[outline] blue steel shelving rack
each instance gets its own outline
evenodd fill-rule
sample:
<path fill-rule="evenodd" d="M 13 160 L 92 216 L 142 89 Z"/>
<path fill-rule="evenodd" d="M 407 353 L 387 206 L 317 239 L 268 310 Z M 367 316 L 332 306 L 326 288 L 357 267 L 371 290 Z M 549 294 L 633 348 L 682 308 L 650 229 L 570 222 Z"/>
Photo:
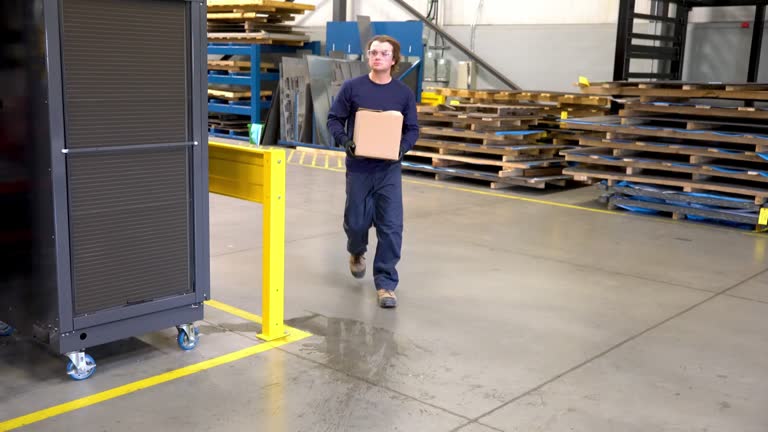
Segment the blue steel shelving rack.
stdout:
<path fill-rule="evenodd" d="M 251 72 L 222 74 L 208 72 L 208 83 L 234 85 L 249 87 L 251 91 L 251 103 L 232 104 L 208 102 L 208 112 L 244 115 L 249 116 L 251 123 L 260 123 L 262 119 L 262 110 L 269 109 L 272 100 L 262 101 L 260 97 L 263 81 L 279 81 L 279 72 L 260 72 L 261 54 L 291 54 L 301 50 L 309 50 L 315 55 L 320 55 L 320 41 L 310 41 L 301 46 L 268 45 L 260 44 L 226 43 L 208 43 L 208 54 L 217 55 L 236 55 L 249 57 L 252 66 Z M 220 134 L 208 131 L 212 135 L 247 139 L 247 137 Z"/>

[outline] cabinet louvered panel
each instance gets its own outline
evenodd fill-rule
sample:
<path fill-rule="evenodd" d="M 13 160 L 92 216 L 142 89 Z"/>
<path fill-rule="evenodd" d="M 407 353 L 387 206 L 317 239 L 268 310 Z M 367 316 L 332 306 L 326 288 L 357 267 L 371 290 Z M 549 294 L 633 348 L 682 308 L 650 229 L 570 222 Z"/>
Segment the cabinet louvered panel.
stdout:
<path fill-rule="evenodd" d="M 144 0 L 63 0 L 62 56 L 63 60 L 67 148 L 105 147 L 138 144 L 184 142 L 188 131 L 187 95 L 187 38 L 186 3 L 182 1 Z"/>
<path fill-rule="evenodd" d="M 133 154 L 110 153 L 74 155 L 70 158 L 69 165 L 71 248 L 76 315 L 191 292 L 190 273 L 190 231 L 187 148 Z"/>
<path fill-rule="evenodd" d="M 129 147 L 139 145 L 188 142 L 190 138 L 189 115 L 189 87 L 187 2 L 174 0 L 62 0 L 62 56 L 66 147 L 72 151 L 67 157 L 69 197 L 70 245 L 75 314 L 80 315 L 192 292 L 191 273 L 190 154 L 187 148 L 179 147 L 164 150 Z M 121 151 L 79 153 L 77 151 L 124 147 Z"/>

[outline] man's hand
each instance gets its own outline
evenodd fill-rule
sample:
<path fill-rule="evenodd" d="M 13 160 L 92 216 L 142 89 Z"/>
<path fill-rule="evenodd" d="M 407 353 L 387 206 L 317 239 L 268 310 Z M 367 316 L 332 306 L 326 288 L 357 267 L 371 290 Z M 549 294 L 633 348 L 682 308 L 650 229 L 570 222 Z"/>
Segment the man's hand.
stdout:
<path fill-rule="evenodd" d="M 356 146 L 353 140 L 347 140 L 344 146 L 345 148 L 346 153 L 347 157 L 351 158 L 355 158 L 355 152 Z"/>

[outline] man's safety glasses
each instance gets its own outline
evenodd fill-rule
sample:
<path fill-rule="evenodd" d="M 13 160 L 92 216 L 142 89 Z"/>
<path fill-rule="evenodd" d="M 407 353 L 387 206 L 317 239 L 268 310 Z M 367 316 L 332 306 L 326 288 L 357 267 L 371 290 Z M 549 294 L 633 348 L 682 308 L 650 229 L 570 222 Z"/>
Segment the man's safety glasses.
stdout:
<path fill-rule="evenodd" d="M 368 56 L 374 58 L 372 57 L 376 57 L 380 54 L 383 58 L 387 58 L 393 55 L 391 51 L 368 50 Z"/>

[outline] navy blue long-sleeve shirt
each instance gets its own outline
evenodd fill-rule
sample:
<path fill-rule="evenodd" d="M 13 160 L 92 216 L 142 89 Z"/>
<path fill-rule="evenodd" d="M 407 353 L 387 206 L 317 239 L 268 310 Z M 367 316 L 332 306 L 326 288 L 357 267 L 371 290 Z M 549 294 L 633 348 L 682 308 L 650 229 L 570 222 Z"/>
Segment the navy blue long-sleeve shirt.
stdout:
<path fill-rule="evenodd" d="M 327 126 L 337 145 L 343 147 L 346 142 L 354 136 L 355 115 L 359 108 L 387 111 L 397 111 L 403 113 L 403 124 L 400 148 L 404 154 L 413 148 L 418 138 L 419 130 L 417 119 L 416 102 L 414 94 L 411 89 L 399 80 L 393 79 L 388 84 L 379 84 L 372 81 L 367 74 L 347 81 L 343 84 L 330 109 L 327 121 Z M 394 162 L 388 161 L 360 157 L 346 159 L 347 170 L 355 172 L 368 172 L 375 171 Z"/>

